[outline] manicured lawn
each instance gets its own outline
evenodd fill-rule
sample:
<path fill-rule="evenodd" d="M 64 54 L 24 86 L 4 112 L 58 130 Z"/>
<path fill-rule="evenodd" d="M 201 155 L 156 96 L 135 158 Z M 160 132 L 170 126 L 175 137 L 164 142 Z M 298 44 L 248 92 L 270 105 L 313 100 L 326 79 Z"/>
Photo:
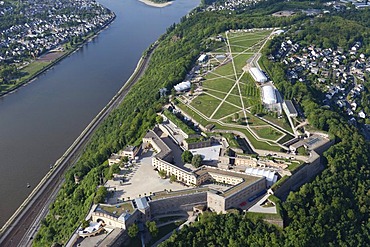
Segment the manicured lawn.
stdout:
<path fill-rule="evenodd" d="M 259 48 L 262 44 L 264 42 L 260 42 L 271 33 L 271 30 L 267 30 L 265 31 L 260 31 L 244 33 L 245 32 L 237 33 L 230 33 L 229 36 L 229 40 L 232 52 L 242 52 L 246 50 L 250 51 L 250 49 L 247 49 L 255 45 L 257 46 L 253 48 Z M 260 43 L 261 44 L 257 45 L 256 44 Z M 252 49 L 255 50 L 257 49 Z"/>
<path fill-rule="evenodd" d="M 254 125 L 267 125 L 267 123 L 261 120 L 255 116 L 247 112 L 246 113 L 248 121 L 248 124 L 253 126 Z"/>
<path fill-rule="evenodd" d="M 31 63 L 20 71 L 21 73 L 25 73 L 27 74 L 18 80 L 19 81 L 26 79 L 30 77 L 45 67 L 51 63 L 49 62 L 40 61 L 36 61 Z"/>
<path fill-rule="evenodd" d="M 259 213 L 251 212 L 247 212 L 246 214 L 247 218 L 254 219 L 259 219 L 276 220 L 282 220 L 281 216 L 279 214 L 275 214 Z"/>
<path fill-rule="evenodd" d="M 286 122 L 285 118 L 283 118 L 279 119 L 269 115 L 265 115 L 264 117 L 263 115 L 263 118 L 269 121 L 286 130 L 287 131 L 292 132 L 292 130 L 288 122 Z"/>
<path fill-rule="evenodd" d="M 242 107 L 240 96 L 229 95 L 226 100 L 226 101 L 236 105 L 240 107 Z"/>
<path fill-rule="evenodd" d="M 214 70 L 213 72 L 212 70 L 213 73 L 224 76 L 229 76 L 234 74 L 234 70 L 231 62 L 228 63 L 223 65 L 222 65 Z M 234 77 L 233 79 L 235 79 Z"/>
<path fill-rule="evenodd" d="M 202 91 L 206 92 L 207 92 L 207 93 L 222 99 L 225 98 L 226 94 L 227 93 L 223 93 L 211 90 L 212 89 L 205 89 Z"/>
<path fill-rule="evenodd" d="M 292 164 L 288 166 L 288 170 L 292 172 L 296 170 L 296 169 L 302 165 L 300 162 L 292 162 Z"/>
<path fill-rule="evenodd" d="M 246 93 L 246 85 L 242 83 L 239 83 L 240 92 L 239 94 L 239 90 L 237 86 L 234 87 L 231 93 L 236 95 L 240 95 L 241 92 L 242 96 L 246 96 L 245 91 Z"/>
<path fill-rule="evenodd" d="M 205 119 L 200 116 L 195 112 L 187 106 L 181 103 L 180 103 L 176 106 L 178 107 L 184 111 L 190 116 L 197 122 L 201 125 L 204 126 L 208 125 L 211 122 L 209 122 Z"/>
<path fill-rule="evenodd" d="M 204 88 L 208 88 L 216 90 L 227 93 L 232 87 L 232 86 L 236 83 L 232 81 L 225 78 L 218 78 L 220 79 L 216 79 L 203 81 L 202 85 Z"/>
<path fill-rule="evenodd" d="M 221 102 L 221 101 L 209 95 L 203 94 L 202 94 L 198 96 L 192 101 L 191 105 L 204 114 L 209 117 L 214 111 Z"/>
<path fill-rule="evenodd" d="M 282 133 L 275 129 L 269 126 L 265 126 L 263 127 L 251 127 L 256 134 L 261 138 L 262 138 L 274 141 L 281 137 L 282 135 Z"/>
<path fill-rule="evenodd" d="M 255 82 L 250 73 L 248 72 L 249 73 L 245 73 L 241 79 L 240 81 L 247 84 L 252 85 L 257 87 Z"/>
<path fill-rule="evenodd" d="M 233 128 L 234 127 L 221 126 L 220 124 L 216 123 L 214 123 L 217 131 L 217 129 L 230 130 L 236 130 L 241 132 L 245 134 L 245 135 L 251 143 L 252 144 L 254 148 L 264 150 L 275 152 L 279 152 L 280 151 L 280 147 L 275 144 L 268 142 L 263 142 L 257 141 L 247 129 L 242 126 Z"/>
<path fill-rule="evenodd" d="M 243 70 L 242 71 L 243 67 L 247 64 L 248 58 L 249 60 L 252 56 L 252 54 L 240 54 L 233 57 L 234 64 L 238 75 L 239 77 L 242 74 Z"/>
<path fill-rule="evenodd" d="M 214 119 L 218 119 L 234 113 L 240 111 L 240 109 L 234 106 L 229 104 L 226 102 L 224 102 L 212 118 Z"/>
<path fill-rule="evenodd" d="M 271 144 L 264 142 L 260 142 L 255 139 L 248 130 L 244 128 L 241 125 L 241 128 L 234 128 L 218 125 L 220 124 L 214 123 L 213 123 L 216 127 L 216 129 L 235 130 L 237 130 L 245 134 L 255 148 L 260 149 L 276 152 L 276 151 L 280 151 L 280 147 L 276 145 L 271 143 Z M 192 117 L 200 124 L 204 126 L 208 125 L 208 124 L 212 123 L 204 119 L 185 105 L 181 104 L 176 105 L 181 109 L 185 111 L 188 115 Z"/>
<path fill-rule="evenodd" d="M 289 134 L 287 134 L 277 142 L 280 144 L 282 144 L 294 138 L 295 137 Z"/>
<path fill-rule="evenodd" d="M 231 147 L 240 148 L 240 146 L 235 138 L 235 136 L 231 133 L 222 133 L 222 136 L 226 138 L 230 146 Z"/>
<path fill-rule="evenodd" d="M 125 212 L 128 212 L 133 213 L 134 209 L 131 202 L 125 202 L 127 203 L 120 204 L 120 206 L 119 207 L 111 206 L 100 206 L 100 208 L 112 214 L 120 215 Z"/>
<path fill-rule="evenodd" d="M 148 246 L 150 246 L 163 237 L 174 230 L 178 227 L 175 223 L 171 223 L 171 224 L 166 225 L 158 228 L 159 231 L 157 236 L 154 238 L 152 238 Z"/>
<path fill-rule="evenodd" d="M 208 73 L 207 74 L 204 78 L 207 80 L 218 78 L 220 78 L 220 75 L 214 71 L 212 71 Z M 228 78 L 232 80 L 235 80 L 235 76 L 233 71 L 232 73 L 228 75 L 227 74 L 221 75 L 224 77 Z"/>

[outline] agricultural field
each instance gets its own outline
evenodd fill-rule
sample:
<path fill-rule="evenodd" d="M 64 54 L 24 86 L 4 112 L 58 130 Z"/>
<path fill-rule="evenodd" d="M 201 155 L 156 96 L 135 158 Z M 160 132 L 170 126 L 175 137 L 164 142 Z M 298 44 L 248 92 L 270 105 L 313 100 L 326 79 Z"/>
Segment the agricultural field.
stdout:
<path fill-rule="evenodd" d="M 282 149 L 278 141 L 284 138 L 290 130 L 286 131 L 282 130 L 283 125 L 274 126 L 263 119 L 250 113 L 251 107 L 262 105 L 260 87 L 249 73 L 249 68 L 256 66 L 260 51 L 271 34 L 274 30 L 251 30 L 246 32 L 226 32 L 223 36 L 224 40 L 215 45 L 216 49 L 207 53 L 207 59 L 204 63 L 200 64 L 200 68 L 202 80 L 198 86 L 195 93 L 185 100 L 182 98 L 178 104 L 179 108 L 201 125 L 205 126 L 210 124 L 214 125 L 216 129 L 225 130 L 234 130 L 244 134 L 255 148 L 259 149 L 264 148 L 267 150 L 276 151 Z"/>

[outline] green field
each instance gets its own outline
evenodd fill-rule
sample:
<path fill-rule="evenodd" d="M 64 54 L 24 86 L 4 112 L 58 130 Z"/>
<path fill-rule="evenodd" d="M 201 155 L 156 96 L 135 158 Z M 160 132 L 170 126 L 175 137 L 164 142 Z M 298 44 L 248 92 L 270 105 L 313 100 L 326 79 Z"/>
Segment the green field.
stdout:
<path fill-rule="evenodd" d="M 226 101 L 240 107 L 242 107 L 240 96 L 229 95 L 226 99 Z M 240 108 L 239 110 L 241 110 Z"/>
<path fill-rule="evenodd" d="M 234 84 L 234 82 L 228 79 L 222 78 L 217 78 L 219 79 L 215 79 L 203 81 L 202 86 L 205 88 L 213 89 L 219 91 L 224 92 L 226 93 L 230 91 Z"/>
<path fill-rule="evenodd" d="M 287 131 L 292 132 L 291 126 L 290 125 L 285 118 L 278 119 L 278 118 L 273 117 L 269 115 L 265 115 L 264 117 L 263 115 L 263 118 L 273 123 Z"/>
<path fill-rule="evenodd" d="M 215 125 L 215 129 L 232 130 L 237 130 L 244 133 L 254 147 L 258 149 L 263 149 L 273 151 L 280 151 L 281 147 L 273 142 L 285 135 L 270 125 L 266 122 L 249 113 L 249 107 L 261 104 L 260 94 L 260 90 L 249 73 L 243 72 L 243 67 L 252 62 L 255 50 L 260 48 L 264 41 L 271 32 L 270 30 L 258 30 L 253 32 L 247 32 L 229 33 L 228 36 L 231 49 L 232 63 L 230 60 L 205 74 L 202 83 L 204 93 L 191 100 L 191 106 L 206 116 L 211 119 L 208 121 L 187 106 L 182 104 L 177 105 L 183 110 L 189 114 L 196 121 L 202 125 L 205 126 L 211 123 Z M 219 53 L 215 50 L 216 54 L 211 52 L 211 63 L 216 64 L 223 61 L 218 61 L 214 58 Z M 232 121 L 233 114 L 239 113 L 240 119 L 236 122 Z M 222 122 L 235 125 L 235 127 L 223 126 Z M 257 141 L 257 137 L 268 140 L 269 141 Z M 248 124 L 253 129 L 247 129 Z M 238 84 L 237 79 L 241 79 Z M 218 50 L 223 48 L 217 47 Z M 230 91 L 230 94 L 225 98 Z M 226 49 L 228 47 L 224 44 Z"/>
<path fill-rule="evenodd" d="M 210 94 L 214 96 L 219 98 L 224 99 L 226 95 L 226 93 L 224 93 L 216 91 L 209 89 L 204 89 L 203 92 L 207 92 L 205 93 Z"/>
<path fill-rule="evenodd" d="M 220 66 L 213 71 L 212 72 L 212 73 L 217 74 L 219 75 L 228 77 L 234 75 L 234 70 L 231 62 L 230 62 L 226 64 L 225 64 L 221 66 Z M 235 80 L 235 75 L 234 78 L 231 78 Z M 207 80 L 207 77 L 206 78 Z"/>
<path fill-rule="evenodd" d="M 254 132 L 261 138 L 270 140 L 275 141 L 283 135 L 282 133 L 273 128 L 269 126 L 263 126 L 259 127 L 251 127 Z"/>
<path fill-rule="evenodd" d="M 209 117 L 211 115 L 221 102 L 221 101 L 209 95 L 203 94 L 202 94 L 198 96 L 192 101 L 191 105 L 204 114 Z"/>
<path fill-rule="evenodd" d="M 176 105 L 182 110 L 184 111 L 190 116 L 198 123 L 203 126 L 206 126 L 211 123 L 210 122 L 200 116 L 186 105 L 180 103 Z"/>
<path fill-rule="evenodd" d="M 243 67 L 247 64 L 248 58 L 249 60 L 252 56 L 252 54 L 240 54 L 238 55 L 233 57 L 234 64 L 237 72 L 237 75 L 240 76 L 242 74 L 243 70 L 242 71 Z"/>
<path fill-rule="evenodd" d="M 224 102 L 215 114 L 214 113 L 213 119 L 219 119 L 231 114 L 235 113 L 239 111 L 240 111 L 240 109 L 226 102 Z"/>
<path fill-rule="evenodd" d="M 265 125 L 268 124 L 257 117 L 247 112 L 246 111 L 246 115 L 248 120 L 248 124 L 251 125 Z"/>

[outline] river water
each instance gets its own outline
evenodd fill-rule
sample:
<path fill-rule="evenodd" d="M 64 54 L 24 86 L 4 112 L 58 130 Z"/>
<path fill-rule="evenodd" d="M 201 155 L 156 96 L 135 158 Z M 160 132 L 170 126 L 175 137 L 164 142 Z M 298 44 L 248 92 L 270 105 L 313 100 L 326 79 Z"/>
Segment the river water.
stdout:
<path fill-rule="evenodd" d="M 31 83 L 21 88 L 8 96 L 0 98 L 0 226 L 4 224 L 42 178 L 49 171 L 49 164 L 55 163 L 94 117 L 109 101 L 130 76 L 134 69 L 143 51 L 161 35 L 171 25 L 199 4 L 199 0 L 176 0 L 172 5 L 162 8 L 150 7 L 136 0 L 99 0 L 102 4 L 115 12 L 117 16 L 114 22 L 96 38 L 68 57 Z M 27 189 L 27 182 L 31 187 Z"/>

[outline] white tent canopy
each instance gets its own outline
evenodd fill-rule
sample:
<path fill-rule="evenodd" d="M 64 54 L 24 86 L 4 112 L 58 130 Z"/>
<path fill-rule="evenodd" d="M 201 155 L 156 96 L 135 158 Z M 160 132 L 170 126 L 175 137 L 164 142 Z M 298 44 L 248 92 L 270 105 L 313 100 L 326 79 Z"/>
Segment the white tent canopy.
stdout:
<path fill-rule="evenodd" d="M 182 82 L 174 86 L 174 89 L 178 92 L 184 91 L 190 89 L 191 85 L 190 81 L 185 81 L 183 82 Z"/>

